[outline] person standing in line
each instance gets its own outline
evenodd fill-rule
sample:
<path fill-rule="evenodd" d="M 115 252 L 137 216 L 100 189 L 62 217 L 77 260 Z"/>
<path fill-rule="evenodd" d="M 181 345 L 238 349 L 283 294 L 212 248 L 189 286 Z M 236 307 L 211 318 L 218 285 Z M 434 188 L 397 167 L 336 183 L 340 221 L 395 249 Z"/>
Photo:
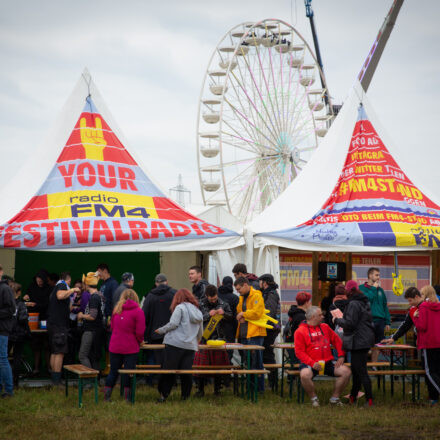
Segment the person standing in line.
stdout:
<path fill-rule="evenodd" d="M 166 370 L 174 370 L 178 369 L 189 370 L 192 368 L 195 352 L 198 351 L 198 342 L 201 340 L 203 332 L 203 319 L 202 312 L 198 309 L 199 304 L 195 296 L 186 289 L 180 289 L 174 296 L 171 306 L 172 315 L 168 324 L 155 330 L 159 334 L 164 335 L 164 341 L 165 347 L 162 368 Z M 161 375 L 158 389 L 160 396 L 157 403 L 164 403 L 168 397 L 175 382 L 175 375 Z M 185 400 L 191 395 L 192 381 L 192 375 L 185 374 L 180 376 L 181 384 L 181 399 Z"/>
<path fill-rule="evenodd" d="M 14 294 L 7 281 L 2 279 L 3 275 L 3 268 L 0 264 L 0 346 L 0 392 L 2 398 L 13 397 L 13 379 L 12 370 L 8 360 L 8 339 L 13 326 L 14 316 L 16 308 L 14 298 Z"/>
<path fill-rule="evenodd" d="M 127 289 L 120 294 L 120 298 L 114 309 L 111 321 L 111 326 L 112 332 L 109 346 L 110 356 L 110 372 L 106 379 L 105 388 L 104 400 L 109 401 L 111 397 L 112 391 L 119 375 L 118 371 L 123 366 L 125 370 L 131 370 L 136 368 L 137 361 L 145 330 L 145 322 L 144 315 L 139 306 L 139 298 L 135 291 L 131 289 Z M 127 375 L 122 378 L 123 384 L 125 401 L 131 402 L 130 387 L 130 381 Z"/>
<path fill-rule="evenodd" d="M 278 324 L 267 322 L 274 328 L 265 330 L 267 334 L 263 342 L 265 349 L 263 353 L 263 364 L 275 364 L 275 356 L 274 349 L 272 346 L 275 342 L 275 340 L 280 332 L 281 327 L 280 320 L 281 311 L 280 302 L 280 297 L 278 291 L 279 286 L 275 282 L 274 278 L 272 274 L 265 274 L 259 277 L 259 286 L 264 300 L 265 308 L 269 310 L 268 315 L 278 321 Z M 269 383 L 271 387 L 274 385 L 278 371 L 273 369 L 269 375 Z"/>
<path fill-rule="evenodd" d="M 203 323 L 205 330 L 213 316 L 219 315 L 223 317 L 217 324 L 209 338 L 212 340 L 225 339 L 225 324 L 232 319 L 232 313 L 228 304 L 222 301 L 218 296 L 218 291 L 216 286 L 212 285 L 208 285 L 205 290 L 205 296 L 200 300 L 199 305 L 203 318 Z M 193 363 L 195 366 L 218 365 L 222 366 L 230 364 L 229 357 L 226 350 L 208 350 L 200 349 L 195 353 L 195 357 Z M 197 385 L 197 390 L 196 397 L 203 397 L 205 384 L 207 377 L 201 376 L 197 376 L 195 380 Z M 218 375 L 214 375 L 214 395 L 220 395 L 222 383 L 222 377 Z M 207 343 L 203 337 L 203 343 Z"/>
<path fill-rule="evenodd" d="M 116 280 L 111 276 L 109 267 L 106 263 L 102 263 L 97 266 L 96 276 L 103 282 L 100 288 L 100 292 L 105 302 L 104 313 L 106 321 L 112 316 L 113 308 L 113 295 L 119 286 Z"/>
<path fill-rule="evenodd" d="M 58 386 L 61 382 L 62 368 L 64 357 L 68 352 L 68 341 L 70 306 L 70 295 L 77 293 L 81 290 L 75 287 L 70 289 L 71 277 L 69 272 L 62 272 L 60 279 L 55 286 L 50 296 L 49 302 L 47 328 L 51 355 L 50 358 L 51 376 L 53 385 Z"/>
<path fill-rule="evenodd" d="M 102 347 L 104 328 L 104 301 L 101 295 L 97 289 L 98 282 L 98 278 L 94 272 L 88 272 L 86 277 L 83 274 L 83 280 L 89 293 L 91 294 L 89 302 L 84 313 L 79 311 L 78 316 L 78 320 L 83 320 L 83 333 L 79 353 L 79 359 L 81 364 L 85 366 L 100 371 L 100 360 L 102 352 Z"/>
<path fill-rule="evenodd" d="M 218 289 L 218 297 L 223 301 L 229 304 L 232 314 L 232 319 L 225 322 L 223 328 L 226 342 L 230 342 L 231 343 L 235 342 L 235 339 L 237 327 L 237 322 L 236 317 L 237 311 L 237 307 L 239 300 L 239 296 L 234 293 L 233 288 L 233 282 L 232 277 L 227 276 L 223 278 L 222 283 Z M 230 361 L 233 355 L 233 351 L 229 349 L 228 354 Z"/>
<path fill-rule="evenodd" d="M 253 288 L 247 278 L 241 277 L 234 281 L 234 286 L 240 295 L 236 318 L 238 322 L 237 337 L 242 344 L 249 345 L 254 345 L 263 346 L 264 338 L 267 335 L 266 328 L 257 325 L 248 321 L 258 321 L 265 316 L 265 304 L 261 292 Z M 261 350 L 255 350 L 251 352 L 251 369 L 264 369 L 263 362 L 263 354 Z M 258 376 L 258 387 L 260 392 L 264 392 L 264 375 Z"/>
<path fill-rule="evenodd" d="M 121 283 L 118 287 L 113 293 L 112 300 L 112 304 L 113 308 L 115 307 L 118 302 L 123 291 L 127 289 L 133 289 L 134 283 L 134 275 L 130 272 L 124 272 L 121 278 Z"/>
<path fill-rule="evenodd" d="M 344 312 L 345 308 L 348 303 L 348 300 L 346 294 L 345 285 L 341 284 L 337 284 L 335 288 L 335 294 L 333 299 L 333 303 L 329 306 L 326 314 L 325 315 L 325 322 L 335 331 L 335 326 L 333 322 L 333 318 L 331 312 L 333 310 L 338 309 Z"/>
<path fill-rule="evenodd" d="M 205 295 L 205 290 L 207 285 L 209 285 L 209 282 L 202 278 L 202 269 L 198 266 L 193 266 L 189 268 L 189 281 L 193 284 L 192 291 L 193 295 L 199 300 Z"/>
<path fill-rule="evenodd" d="M 171 316 L 171 312 L 170 308 L 176 291 L 177 290 L 168 285 L 168 281 L 165 274 L 157 274 L 155 278 L 155 287 L 147 295 L 143 305 L 143 310 L 145 318 L 146 327 L 144 339 L 149 344 L 162 344 L 163 342 L 164 336 L 154 331 L 163 326 L 169 322 Z M 154 350 L 153 354 L 155 363 L 161 365 L 163 361 L 163 350 Z"/>
<path fill-rule="evenodd" d="M 45 269 L 41 269 L 34 277 L 23 298 L 26 303 L 28 309 L 28 313 L 39 313 L 39 320 L 47 320 L 49 302 L 49 298 L 53 289 L 48 283 L 48 273 Z M 46 335 L 37 333 L 32 335 L 32 338 L 30 343 L 34 358 L 34 363 L 33 374 L 38 375 L 40 371 L 41 355 L 46 355 L 46 367 L 48 367 L 49 359 L 48 341 Z"/>
<path fill-rule="evenodd" d="M 350 397 L 350 403 L 354 405 L 362 385 L 364 387 L 366 399 L 366 406 L 373 406 L 373 398 L 371 382 L 368 374 L 367 365 L 368 352 L 375 342 L 375 332 L 372 315 L 368 298 L 360 291 L 356 282 L 350 279 L 346 284 L 347 297 L 349 301 L 344 311 L 342 318 L 337 317 L 337 309 L 331 312 L 334 317 L 334 324 L 343 328 L 343 350 L 351 353 L 351 366 L 353 381 Z"/>
<path fill-rule="evenodd" d="M 25 342 L 29 339 L 31 335 L 28 323 L 28 312 L 23 300 L 21 298 L 22 288 L 20 284 L 13 282 L 11 286 L 15 296 L 16 309 L 13 326 L 12 330 L 9 337 L 9 352 L 13 352 L 13 359 L 12 366 L 14 387 L 18 388 L 20 367 L 22 362 L 22 356 Z"/>
<path fill-rule="evenodd" d="M 438 405 L 440 392 L 440 303 L 437 297 L 435 289 L 431 286 L 426 286 L 421 289 L 422 298 L 425 298 L 413 315 L 413 319 L 417 332 L 417 348 L 421 350 L 427 379 L 425 380 L 428 390 L 429 398 L 431 405 Z"/>
<path fill-rule="evenodd" d="M 385 332 L 390 330 L 391 319 L 387 303 L 386 294 L 379 284 L 380 280 L 380 269 L 376 267 L 370 267 L 367 273 L 368 281 L 359 286 L 359 290 L 367 297 L 370 303 L 375 335 L 375 344 L 380 343 L 385 337 Z M 378 362 L 379 350 L 373 347 L 371 356 L 372 362 Z"/>
<path fill-rule="evenodd" d="M 250 286 L 251 286 L 256 290 L 260 290 L 260 286 L 258 277 L 254 274 L 252 273 L 248 273 L 246 265 L 242 263 L 238 263 L 233 267 L 232 271 L 235 278 L 236 279 L 243 277 L 248 279 Z"/>

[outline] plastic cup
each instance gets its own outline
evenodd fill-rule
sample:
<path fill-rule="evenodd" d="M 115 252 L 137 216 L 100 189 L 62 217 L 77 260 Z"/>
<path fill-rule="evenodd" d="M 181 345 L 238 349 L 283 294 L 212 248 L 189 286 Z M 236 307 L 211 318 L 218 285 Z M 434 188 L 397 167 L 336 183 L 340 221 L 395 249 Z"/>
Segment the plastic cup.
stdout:
<path fill-rule="evenodd" d="M 319 375 L 324 375 L 325 361 L 323 360 L 321 360 L 317 362 L 321 365 L 321 369 L 319 371 Z"/>

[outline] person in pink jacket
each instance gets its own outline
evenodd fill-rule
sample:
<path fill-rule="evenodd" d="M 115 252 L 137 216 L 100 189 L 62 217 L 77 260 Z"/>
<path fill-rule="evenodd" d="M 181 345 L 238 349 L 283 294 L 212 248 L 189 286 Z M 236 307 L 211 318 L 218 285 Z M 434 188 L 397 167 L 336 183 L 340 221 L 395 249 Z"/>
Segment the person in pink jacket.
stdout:
<path fill-rule="evenodd" d="M 124 366 L 124 369 L 135 369 L 141 344 L 143 340 L 145 329 L 145 317 L 143 312 L 139 305 L 139 299 L 135 291 L 131 289 L 126 289 L 122 293 L 120 298 L 113 311 L 111 322 L 111 327 L 112 333 L 109 346 L 110 358 L 110 372 L 106 379 L 104 400 L 109 402 L 112 391 L 119 375 L 118 370 Z M 124 382 L 124 396 L 127 401 L 130 401 L 130 385 L 127 375 L 122 378 Z"/>
<path fill-rule="evenodd" d="M 425 301 L 421 303 L 418 309 L 414 314 L 413 319 L 417 332 L 417 347 L 421 350 L 424 361 L 426 376 L 425 382 L 426 382 L 430 401 L 432 405 L 438 404 L 440 392 L 440 303 L 436 297 L 434 288 L 431 286 L 426 286 L 420 290 L 423 298 L 424 297 Z"/>

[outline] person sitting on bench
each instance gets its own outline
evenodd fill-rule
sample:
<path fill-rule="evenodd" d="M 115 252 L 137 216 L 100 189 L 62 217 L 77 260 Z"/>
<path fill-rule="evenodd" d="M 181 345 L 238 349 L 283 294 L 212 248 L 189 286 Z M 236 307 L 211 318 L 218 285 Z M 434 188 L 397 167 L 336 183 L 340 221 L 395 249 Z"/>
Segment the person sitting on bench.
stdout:
<path fill-rule="evenodd" d="M 313 407 L 319 407 L 319 402 L 312 379 L 319 374 L 337 377 L 334 388 L 333 394 L 330 400 L 330 404 L 335 405 L 342 405 L 339 398 L 342 391 L 348 383 L 351 374 L 349 368 L 344 365 L 344 357 L 345 353 L 342 349 L 342 341 L 338 336 L 327 324 L 323 323 L 323 313 L 319 307 L 313 306 L 306 311 L 306 321 L 300 325 L 294 335 L 295 353 L 300 362 L 300 377 L 302 386 L 311 399 Z M 338 360 L 334 361 L 331 345 L 337 350 Z"/>

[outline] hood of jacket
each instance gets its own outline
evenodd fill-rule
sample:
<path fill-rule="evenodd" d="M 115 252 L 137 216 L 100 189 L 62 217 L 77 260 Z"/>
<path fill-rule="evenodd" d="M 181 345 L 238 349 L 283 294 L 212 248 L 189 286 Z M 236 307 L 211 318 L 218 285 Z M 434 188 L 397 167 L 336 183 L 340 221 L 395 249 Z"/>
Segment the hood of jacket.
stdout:
<path fill-rule="evenodd" d="M 184 302 L 186 303 L 182 303 L 182 306 L 185 307 L 188 312 L 190 322 L 195 324 L 203 322 L 203 316 L 201 311 L 197 307 L 190 303 Z"/>
<path fill-rule="evenodd" d="M 367 296 L 362 293 L 355 293 L 347 300 L 350 301 L 358 301 L 364 303 L 364 305 L 368 305 L 369 307 L 369 301 L 367 297 Z"/>
<path fill-rule="evenodd" d="M 246 275 L 246 278 L 250 281 L 259 281 L 259 279 L 255 274 L 251 273 L 250 273 Z"/>
<path fill-rule="evenodd" d="M 128 299 L 123 305 L 122 308 L 122 310 L 132 310 L 138 308 L 139 308 L 139 304 L 136 301 Z"/>
<path fill-rule="evenodd" d="M 297 306 L 298 305 L 293 305 L 290 310 L 289 316 L 293 318 L 296 317 L 300 318 L 299 317 L 301 316 L 305 318 L 305 311 Z"/>
<path fill-rule="evenodd" d="M 231 294 L 233 293 L 233 289 L 232 284 L 230 285 L 223 285 L 219 286 L 218 291 L 219 294 L 224 294 L 222 295 Z"/>
<path fill-rule="evenodd" d="M 420 304 L 423 304 L 423 307 L 427 307 L 430 310 L 436 312 L 440 312 L 440 302 L 436 302 L 424 301 L 424 302 Z"/>
<path fill-rule="evenodd" d="M 162 296 L 171 291 L 172 290 L 174 289 L 168 285 L 164 284 L 160 284 L 149 292 L 152 294 L 158 296 Z"/>

